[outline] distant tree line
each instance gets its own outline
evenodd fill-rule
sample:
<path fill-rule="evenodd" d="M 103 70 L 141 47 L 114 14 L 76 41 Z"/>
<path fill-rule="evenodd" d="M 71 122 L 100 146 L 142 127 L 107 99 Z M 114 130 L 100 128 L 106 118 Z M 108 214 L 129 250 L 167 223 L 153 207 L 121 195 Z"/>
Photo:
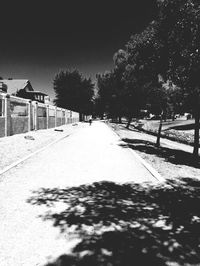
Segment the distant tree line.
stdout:
<path fill-rule="evenodd" d="M 113 56 L 114 64 L 113 70 L 97 75 L 98 96 L 95 102 L 95 113 L 102 117 L 104 113 L 109 114 L 110 117 L 119 119 L 123 116 L 128 118 L 127 128 L 133 117 L 137 117 L 141 109 L 148 107 L 152 111 L 160 114 L 161 120 L 159 132 L 160 133 L 163 119 L 169 111 L 173 114 L 187 110 L 192 112 L 195 119 L 194 148 L 193 154 L 195 159 L 198 159 L 199 136 L 200 102 L 200 9 L 199 0 L 157 0 L 158 12 L 157 19 L 149 24 L 144 31 L 133 35 L 125 45 L 125 49 L 117 51 Z M 159 135 L 156 143 L 159 145 Z"/>
<path fill-rule="evenodd" d="M 83 77 L 83 76 L 77 69 L 73 69 L 73 70 L 68 69 L 64 71 L 60 71 L 55 77 L 53 83 L 55 94 L 55 98 L 54 102 L 57 106 L 78 112 L 81 114 L 91 114 L 93 110 L 94 83 L 93 84 L 91 79 Z"/>

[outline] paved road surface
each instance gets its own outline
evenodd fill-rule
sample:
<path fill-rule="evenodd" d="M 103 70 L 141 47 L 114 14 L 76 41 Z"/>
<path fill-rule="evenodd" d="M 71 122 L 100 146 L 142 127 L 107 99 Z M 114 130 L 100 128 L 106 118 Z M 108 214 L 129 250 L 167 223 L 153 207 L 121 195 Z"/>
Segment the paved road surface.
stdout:
<path fill-rule="evenodd" d="M 37 191 L 41 188 L 64 188 L 68 186 L 77 186 L 82 184 L 105 180 L 124 183 L 125 182 L 134 182 L 155 181 L 151 174 L 137 160 L 129 150 L 120 146 L 120 142 L 116 134 L 111 131 L 104 123 L 96 122 L 90 126 L 87 123 L 73 134 L 36 155 L 9 171 L 0 178 L 0 216 L 1 220 L 0 227 L 0 266 L 33 266 L 44 265 L 48 261 L 65 253 L 79 240 L 75 239 L 69 239 L 68 235 L 61 235 L 58 229 L 54 227 L 51 221 L 43 221 L 40 216 L 47 210 L 45 206 L 34 206 L 26 201 L 33 196 L 33 191 Z M 53 207 L 60 211 L 63 207 L 61 203 Z"/>

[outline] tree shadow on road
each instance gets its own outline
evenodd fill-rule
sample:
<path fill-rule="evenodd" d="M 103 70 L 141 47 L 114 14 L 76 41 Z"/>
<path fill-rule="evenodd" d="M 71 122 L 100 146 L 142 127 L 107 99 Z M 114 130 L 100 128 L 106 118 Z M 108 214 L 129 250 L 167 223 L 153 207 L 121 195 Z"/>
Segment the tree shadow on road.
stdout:
<path fill-rule="evenodd" d="M 73 249 L 71 254 L 64 254 L 54 261 L 45 265 L 46 266 L 116 266 L 151 265 L 155 266 L 168 265 L 199 265 L 200 261 L 200 206 L 200 181 L 186 178 L 175 181 L 169 181 L 164 184 L 157 185 L 132 183 L 130 184 L 118 184 L 111 182 L 101 182 L 63 189 L 43 189 L 33 192 L 33 196 L 27 200 L 29 203 L 35 205 L 45 205 L 47 210 L 41 217 L 44 221 L 48 220 L 52 221 L 54 226 L 60 229 L 61 234 L 70 234 L 79 237 L 80 241 Z M 61 211 L 56 211 L 53 207 L 58 203 L 62 203 L 66 207 Z M 168 264 L 169 262 L 178 264 Z"/>
<path fill-rule="evenodd" d="M 185 165 L 197 168 L 200 168 L 200 160 L 199 162 L 195 162 L 193 157 L 191 153 L 176 149 L 163 147 L 157 147 L 155 143 L 154 142 L 137 139 L 133 139 L 123 138 L 125 139 L 121 139 L 126 143 L 124 145 L 120 143 L 120 146 L 127 148 L 127 147 L 147 154 L 152 154 L 165 159 L 167 161 L 174 164 Z"/>

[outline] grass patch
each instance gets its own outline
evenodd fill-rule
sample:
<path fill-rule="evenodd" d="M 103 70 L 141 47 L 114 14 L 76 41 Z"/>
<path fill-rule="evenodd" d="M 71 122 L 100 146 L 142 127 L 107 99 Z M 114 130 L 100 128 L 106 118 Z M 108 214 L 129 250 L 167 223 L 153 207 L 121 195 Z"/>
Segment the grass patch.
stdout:
<path fill-rule="evenodd" d="M 192 123 L 188 124 L 188 121 L 186 121 L 186 124 L 179 125 L 175 125 L 177 124 L 172 122 L 170 123 L 165 123 L 164 121 L 163 128 L 163 129 L 161 133 L 161 137 L 164 138 L 181 143 L 187 144 L 193 146 L 194 142 L 194 124 Z M 158 129 L 159 123 L 155 124 L 155 122 L 149 121 L 145 121 L 137 125 L 137 123 L 133 123 L 132 122 L 131 127 L 137 128 L 139 130 L 152 135 L 157 136 Z M 168 127 L 165 126 L 169 125 L 168 126 Z"/>

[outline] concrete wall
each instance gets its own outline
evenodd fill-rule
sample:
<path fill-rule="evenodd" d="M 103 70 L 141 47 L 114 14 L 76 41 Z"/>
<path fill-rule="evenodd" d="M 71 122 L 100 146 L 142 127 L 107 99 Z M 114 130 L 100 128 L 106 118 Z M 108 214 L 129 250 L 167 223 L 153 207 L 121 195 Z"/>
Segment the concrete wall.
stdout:
<path fill-rule="evenodd" d="M 58 117 L 57 118 L 57 122 L 56 126 L 61 126 L 62 124 L 62 118 Z"/>
<path fill-rule="evenodd" d="M 26 117 L 21 116 L 23 117 L 17 116 L 19 117 L 15 116 L 17 117 L 11 117 L 10 124 L 10 135 L 18 134 L 28 132 L 28 119 L 27 115 Z"/>
<path fill-rule="evenodd" d="M 45 117 L 38 117 L 38 130 L 41 129 L 47 129 L 47 118 Z"/>
<path fill-rule="evenodd" d="M 0 117 L 0 137 L 4 137 L 5 135 L 5 117 Z"/>
<path fill-rule="evenodd" d="M 66 124 L 74 123 L 79 121 L 79 113 L 54 106 L 33 101 L 26 99 L 20 98 L 3 93 L 0 93 L 0 137 L 8 136 L 16 134 L 23 133 L 33 130 L 52 128 Z"/>
<path fill-rule="evenodd" d="M 54 128 L 55 126 L 55 117 L 49 117 L 49 128 Z"/>

